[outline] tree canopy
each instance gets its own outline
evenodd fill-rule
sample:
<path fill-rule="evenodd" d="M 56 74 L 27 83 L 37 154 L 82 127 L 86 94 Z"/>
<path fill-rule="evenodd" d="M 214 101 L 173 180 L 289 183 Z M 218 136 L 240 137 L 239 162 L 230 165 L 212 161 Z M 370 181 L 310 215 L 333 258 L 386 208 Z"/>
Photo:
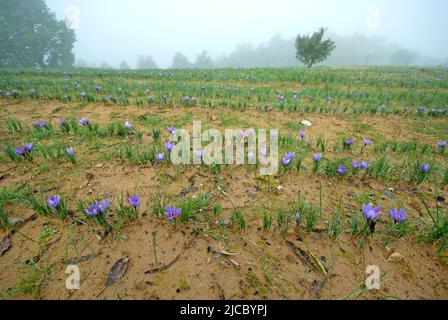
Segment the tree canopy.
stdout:
<path fill-rule="evenodd" d="M 191 64 L 186 56 L 181 53 L 182 52 L 177 52 L 174 56 L 172 61 L 172 65 L 171 67 L 175 69 L 183 69 L 190 68 L 191 66 Z"/>
<path fill-rule="evenodd" d="M 58 21 L 55 16 L 49 9 L 43 0 L 16 0 L 12 1 L 4 0 L 0 0 L 0 68 L 26 68 L 65 67 L 72 66 L 74 62 L 74 55 L 72 51 L 75 40 L 75 35 L 74 31 L 67 28 L 64 21 Z"/>
<path fill-rule="evenodd" d="M 153 58 L 149 55 L 145 56 L 144 55 L 140 55 L 137 60 L 137 69 L 156 69 L 157 67 L 157 65 Z"/>
<path fill-rule="evenodd" d="M 323 38 L 326 28 L 322 28 L 311 36 L 306 35 L 302 36 L 300 35 L 297 36 L 295 45 L 297 50 L 296 55 L 297 59 L 300 61 L 308 68 L 317 63 L 324 61 L 331 53 L 336 47 L 333 41 L 329 39 L 324 41 Z"/>

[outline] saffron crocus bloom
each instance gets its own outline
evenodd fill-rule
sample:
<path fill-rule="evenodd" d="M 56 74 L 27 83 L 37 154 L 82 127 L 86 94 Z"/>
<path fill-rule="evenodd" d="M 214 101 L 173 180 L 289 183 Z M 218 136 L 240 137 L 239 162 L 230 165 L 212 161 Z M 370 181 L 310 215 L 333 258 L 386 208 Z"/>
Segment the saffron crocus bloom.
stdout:
<path fill-rule="evenodd" d="M 190 99 L 190 97 L 188 96 L 184 96 L 183 99 L 184 102 L 188 102 Z"/>
<path fill-rule="evenodd" d="M 438 144 L 441 149 L 445 148 L 447 144 L 447 141 L 439 141 Z"/>
<path fill-rule="evenodd" d="M 370 204 L 363 204 L 362 210 L 364 215 L 367 220 L 374 220 L 378 219 L 381 214 L 381 206 L 373 207 L 373 205 L 369 203 Z"/>
<path fill-rule="evenodd" d="M 203 151 L 201 149 L 197 149 L 196 151 L 195 149 L 195 154 L 196 158 L 202 158 L 203 155 Z"/>
<path fill-rule="evenodd" d="M 6 92 L 5 96 L 8 97 L 12 96 L 11 95 L 11 93 L 10 92 Z"/>
<path fill-rule="evenodd" d="M 128 199 L 129 203 L 135 208 L 137 208 L 140 204 L 139 194 L 135 194 L 137 195 L 130 195 Z"/>
<path fill-rule="evenodd" d="M 163 161 L 165 157 L 165 153 L 163 152 L 156 154 L 156 160 L 162 161 L 162 159 Z"/>
<path fill-rule="evenodd" d="M 314 154 L 313 154 L 312 158 L 314 162 L 319 162 L 321 160 L 322 156 L 322 154 L 316 153 Z"/>
<path fill-rule="evenodd" d="M 389 212 L 391 216 L 395 223 L 399 223 L 405 221 L 406 219 L 406 211 L 404 208 L 400 209 L 396 208 L 394 209 L 389 209 Z"/>
<path fill-rule="evenodd" d="M 57 208 L 61 201 L 61 197 L 59 195 L 53 194 L 55 195 L 50 195 L 47 200 L 48 205 L 49 205 L 54 208 Z"/>
<path fill-rule="evenodd" d="M 175 145 L 175 143 L 173 142 L 165 142 L 164 145 L 166 149 L 170 152 L 171 152 Z"/>
<path fill-rule="evenodd" d="M 81 125 L 85 126 L 89 124 L 89 119 L 85 117 L 84 117 L 80 119 L 79 122 Z"/>
<path fill-rule="evenodd" d="M 47 124 L 45 120 L 41 121 L 35 121 L 34 124 L 35 127 L 46 127 L 46 123 Z"/>
<path fill-rule="evenodd" d="M 300 129 L 299 134 L 302 139 L 304 138 L 306 134 L 305 130 L 301 130 Z"/>
<path fill-rule="evenodd" d="M 282 160 L 282 162 L 285 166 L 286 165 L 290 164 L 292 159 L 294 158 L 295 154 L 295 152 L 288 152 L 284 157 Z"/>
<path fill-rule="evenodd" d="M 255 135 L 255 129 L 254 128 L 250 128 L 249 131 L 249 135 L 252 135 L 250 136 Z"/>
<path fill-rule="evenodd" d="M 182 208 L 177 208 L 174 206 L 167 205 L 166 208 L 165 214 L 169 220 L 173 220 L 179 216 L 182 210 Z"/>
<path fill-rule="evenodd" d="M 85 209 L 85 213 L 90 216 L 97 216 L 100 212 L 99 204 L 97 200 L 95 203 L 93 203 L 89 204 L 87 208 Z"/>
<path fill-rule="evenodd" d="M 31 152 L 33 150 L 34 144 L 32 143 L 24 143 L 23 146 L 26 152 Z"/>
<path fill-rule="evenodd" d="M 349 138 L 344 141 L 346 145 L 350 146 L 351 145 L 354 143 L 354 139 L 350 137 L 351 138 Z"/>
<path fill-rule="evenodd" d="M 343 174 L 347 173 L 348 172 L 347 168 L 343 165 L 341 165 L 343 164 L 339 165 L 336 171 L 337 173 L 342 175 Z"/>
<path fill-rule="evenodd" d="M 367 138 L 364 138 L 363 141 L 365 146 L 370 145 L 374 144 L 373 143 L 373 141 Z"/>
<path fill-rule="evenodd" d="M 72 147 L 70 147 L 66 149 L 67 154 L 71 157 L 75 156 L 74 155 L 74 148 Z"/>
<path fill-rule="evenodd" d="M 430 164 L 428 163 L 420 163 L 419 166 L 420 170 L 421 168 L 422 173 L 426 173 L 428 172 L 430 168 Z"/>
<path fill-rule="evenodd" d="M 16 147 L 15 150 L 16 154 L 17 154 L 21 156 L 25 156 L 25 149 L 20 147 Z"/>
<path fill-rule="evenodd" d="M 367 161 L 363 160 L 360 164 L 360 168 L 363 169 L 369 168 L 368 167 L 369 165 Z"/>
<path fill-rule="evenodd" d="M 130 122 L 126 121 L 124 125 L 125 129 L 129 130 L 132 129 L 133 126 L 132 125 Z"/>
<path fill-rule="evenodd" d="M 64 126 L 65 124 L 65 119 L 61 119 L 60 118 L 59 123 L 60 126 Z"/>
<path fill-rule="evenodd" d="M 353 161 L 352 165 L 354 169 L 359 169 L 361 165 L 361 163 L 356 160 L 353 160 Z"/>
<path fill-rule="evenodd" d="M 99 211 L 104 214 L 106 212 L 110 205 L 110 199 L 104 199 L 99 202 L 98 207 Z"/>
<path fill-rule="evenodd" d="M 267 149 L 266 148 L 262 148 L 260 151 L 261 155 L 266 158 L 267 156 Z"/>
<path fill-rule="evenodd" d="M 167 129 L 171 134 L 176 134 L 176 129 L 172 126 L 168 126 Z"/>
<path fill-rule="evenodd" d="M 270 133 L 271 137 L 277 137 L 278 135 L 278 131 L 271 131 Z"/>
<path fill-rule="evenodd" d="M 294 218 L 297 223 L 300 219 L 300 213 L 299 212 L 295 212 L 294 214 Z"/>

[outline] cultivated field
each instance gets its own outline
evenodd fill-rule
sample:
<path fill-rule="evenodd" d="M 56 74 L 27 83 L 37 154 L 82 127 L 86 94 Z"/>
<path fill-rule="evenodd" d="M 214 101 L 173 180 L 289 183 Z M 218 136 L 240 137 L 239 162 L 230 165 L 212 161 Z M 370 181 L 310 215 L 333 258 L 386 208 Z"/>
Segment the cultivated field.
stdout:
<path fill-rule="evenodd" d="M 0 296 L 4 299 L 409 299 L 448 299 L 448 208 L 447 204 L 448 164 L 445 144 L 448 139 L 448 71 L 444 69 L 396 68 L 317 68 L 311 70 L 291 69 L 209 70 L 159 70 L 143 72 L 76 70 L 71 73 L 55 72 L 0 72 Z M 203 129 L 246 129 L 242 136 L 250 135 L 253 129 L 279 129 L 279 172 L 271 177 L 258 175 L 258 165 L 173 165 L 169 160 L 170 129 L 186 129 L 191 132 L 194 120 L 201 120 Z M 67 265 L 76 265 L 80 272 L 80 290 L 66 289 Z M 372 291 L 366 288 L 366 268 L 372 265 L 379 267 L 380 287 Z M 312 122 L 310 127 L 300 124 L 304 119 Z"/>

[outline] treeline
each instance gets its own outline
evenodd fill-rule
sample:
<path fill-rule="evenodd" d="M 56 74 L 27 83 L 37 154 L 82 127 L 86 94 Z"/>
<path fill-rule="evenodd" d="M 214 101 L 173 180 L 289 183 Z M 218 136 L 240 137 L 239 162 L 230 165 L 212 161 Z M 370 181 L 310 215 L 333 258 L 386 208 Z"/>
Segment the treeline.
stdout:
<path fill-rule="evenodd" d="M 212 68 L 243 68 L 266 67 L 285 67 L 296 66 L 300 64 L 296 57 L 295 38 L 285 38 L 278 34 L 268 41 L 257 46 L 247 43 L 240 43 L 230 54 L 223 54 L 214 59 L 204 50 L 196 56 L 195 61 L 191 62 L 186 55 L 180 52 L 174 54 L 170 67 L 177 69 Z M 414 65 L 448 65 L 448 59 L 442 59 L 420 56 L 415 52 L 395 44 L 389 43 L 387 39 L 379 37 L 370 37 L 360 34 L 355 34 L 351 36 L 345 36 L 329 33 L 328 37 L 335 42 L 336 48 L 326 60 L 320 64 L 337 66 L 350 65 L 399 65 L 403 66 Z M 157 65 L 152 57 L 143 55 L 137 58 L 137 64 L 133 67 L 124 61 L 119 65 L 119 69 L 156 69 Z M 77 67 L 90 67 L 111 68 L 106 62 L 97 66 L 81 60 L 77 62 Z"/>

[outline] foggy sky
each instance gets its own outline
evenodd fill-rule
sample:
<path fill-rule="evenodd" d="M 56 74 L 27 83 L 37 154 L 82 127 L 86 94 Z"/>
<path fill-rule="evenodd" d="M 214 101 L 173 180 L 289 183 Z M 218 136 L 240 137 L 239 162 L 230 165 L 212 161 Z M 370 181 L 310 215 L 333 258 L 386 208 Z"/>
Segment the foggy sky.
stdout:
<path fill-rule="evenodd" d="M 139 54 L 151 54 L 160 67 L 169 67 L 175 52 L 180 51 L 192 61 L 205 48 L 214 59 L 221 54 L 231 52 L 238 43 L 249 42 L 255 45 L 266 42 L 278 32 L 288 39 L 298 34 L 310 33 L 322 26 L 337 34 L 349 36 L 355 33 L 386 37 L 390 42 L 412 50 L 421 55 L 437 57 L 448 57 L 448 49 L 447 33 L 448 27 L 448 0 L 315 0 L 311 1 L 287 0 L 107 0 L 45 0 L 50 9 L 56 13 L 58 19 L 65 19 L 68 6 L 77 6 L 79 10 L 79 27 L 76 31 L 75 55 L 77 60 L 81 59 L 99 64 L 104 61 L 115 67 L 124 60 L 134 67 Z"/>

